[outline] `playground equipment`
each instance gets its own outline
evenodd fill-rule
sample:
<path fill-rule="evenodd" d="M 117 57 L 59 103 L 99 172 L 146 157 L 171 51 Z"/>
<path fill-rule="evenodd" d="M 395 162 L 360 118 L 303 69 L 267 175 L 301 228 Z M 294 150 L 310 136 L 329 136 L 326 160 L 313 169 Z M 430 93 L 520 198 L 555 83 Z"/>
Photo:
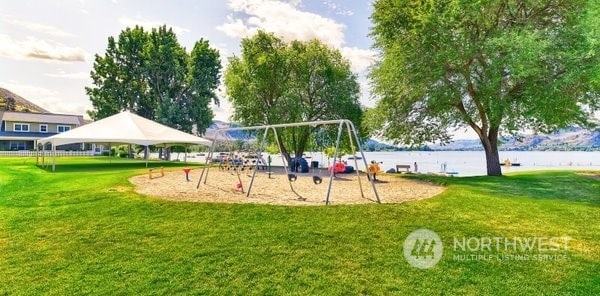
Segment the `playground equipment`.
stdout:
<path fill-rule="evenodd" d="M 290 127 L 334 125 L 338 126 L 333 162 L 337 163 L 339 159 L 339 150 L 340 142 L 344 128 L 346 127 L 349 142 L 352 149 L 352 154 L 356 154 L 355 143 L 359 150 L 361 157 L 357 157 L 353 158 L 355 167 L 358 167 L 357 159 L 362 159 L 366 168 L 368 165 L 363 150 L 362 150 L 356 129 L 353 123 L 348 120 L 343 119 L 341 120 L 317 121 L 285 124 L 266 125 L 247 127 L 230 128 L 220 129 L 215 133 L 211 148 L 207 158 L 206 165 L 212 157 L 214 153 L 217 137 L 223 137 L 223 133 L 234 131 L 262 131 L 263 137 L 257 155 L 261 155 L 264 150 L 269 132 L 273 133 L 274 137 L 277 141 L 278 147 L 281 147 L 277 130 L 280 128 Z M 302 196 L 296 192 L 292 184 L 298 177 L 295 173 L 287 168 L 292 167 L 291 164 L 287 164 L 284 158 L 284 169 L 287 176 L 289 185 L 293 193 L 297 195 L 300 200 Z M 206 184 L 211 166 L 205 165 L 202 170 L 197 186 L 198 189 L 202 183 Z M 329 175 L 329 182 L 325 199 L 325 204 L 330 204 L 330 194 L 335 172 L 334 170 L 330 170 Z M 367 178 L 370 183 L 378 203 L 381 202 L 374 183 L 371 173 L 367 171 Z M 254 170 L 246 194 L 249 197 L 259 164 L 258 161 L 254 165 Z M 356 172 L 359 186 L 362 198 L 365 198 L 360 174 L 357 170 Z M 313 183 L 320 184 L 323 179 L 319 176 L 313 176 Z M 239 179 L 239 170 L 237 170 L 238 174 L 239 183 L 241 186 L 241 179 Z"/>
<path fill-rule="evenodd" d="M 188 182 L 190 181 L 189 177 L 189 173 L 191 169 L 189 168 L 184 168 L 183 170 L 185 174 L 186 180 Z"/>
<path fill-rule="evenodd" d="M 153 176 L 153 173 L 158 170 L 161 178 L 162 177 L 164 176 L 164 168 L 162 167 L 158 167 L 160 168 L 149 168 L 148 171 L 149 179 L 157 178 L 160 176 Z"/>

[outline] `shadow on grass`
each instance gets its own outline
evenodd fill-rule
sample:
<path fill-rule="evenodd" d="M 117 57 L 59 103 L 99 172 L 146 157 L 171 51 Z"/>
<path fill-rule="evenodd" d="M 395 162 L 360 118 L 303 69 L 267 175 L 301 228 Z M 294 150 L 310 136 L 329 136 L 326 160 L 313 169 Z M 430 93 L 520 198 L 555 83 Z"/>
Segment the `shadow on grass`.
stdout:
<path fill-rule="evenodd" d="M 451 177 L 420 175 L 409 175 L 404 177 L 430 181 L 430 182 L 448 186 L 454 185 L 465 186 L 472 192 L 499 197 L 512 198 L 551 199 L 570 201 L 581 202 L 596 205 L 600 205 L 600 182 L 589 177 L 581 176 L 574 172 L 568 171 L 554 171 L 538 172 L 522 173 L 500 177 L 476 176 L 478 177 Z"/>

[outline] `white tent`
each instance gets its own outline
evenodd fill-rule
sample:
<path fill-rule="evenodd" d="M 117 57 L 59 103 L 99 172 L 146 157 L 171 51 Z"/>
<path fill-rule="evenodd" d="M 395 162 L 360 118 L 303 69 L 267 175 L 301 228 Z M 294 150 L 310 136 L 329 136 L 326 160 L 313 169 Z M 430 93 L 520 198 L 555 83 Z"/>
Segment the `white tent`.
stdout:
<path fill-rule="evenodd" d="M 118 144 L 135 144 L 144 146 L 155 145 L 161 145 L 166 147 L 177 145 L 201 145 L 210 146 L 212 141 L 180 131 L 131 113 L 128 110 L 114 115 L 74 129 L 39 140 L 38 143 L 43 144 L 51 143 L 53 152 L 56 146 L 77 143 Z M 54 169 L 54 160 L 53 162 L 53 171 Z"/>

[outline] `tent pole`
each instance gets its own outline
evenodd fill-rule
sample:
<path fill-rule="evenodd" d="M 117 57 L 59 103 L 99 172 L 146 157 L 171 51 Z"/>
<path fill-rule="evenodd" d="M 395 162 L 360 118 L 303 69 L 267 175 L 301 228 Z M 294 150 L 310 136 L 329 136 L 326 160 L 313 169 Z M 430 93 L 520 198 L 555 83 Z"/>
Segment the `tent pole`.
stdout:
<path fill-rule="evenodd" d="M 35 147 L 36 155 L 36 166 L 40 165 L 39 164 L 39 145 L 38 140 L 35 140 L 35 145 L 36 149 Z"/>
<path fill-rule="evenodd" d="M 42 167 L 44 170 L 46 165 L 45 158 L 45 146 L 47 145 L 43 145 L 42 148 Z"/>
<path fill-rule="evenodd" d="M 147 144 L 145 147 L 145 152 L 146 150 L 145 154 L 146 154 L 145 160 L 145 164 L 146 168 L 148 168 L 148 164 L 149 152 L 149 148 Z"/>
<path fill-rule="evenodd" d="M 53 143 L 52 146 L 52 172 L 55 172 L 55 167 L 56 151 L 56 147 Z"/>

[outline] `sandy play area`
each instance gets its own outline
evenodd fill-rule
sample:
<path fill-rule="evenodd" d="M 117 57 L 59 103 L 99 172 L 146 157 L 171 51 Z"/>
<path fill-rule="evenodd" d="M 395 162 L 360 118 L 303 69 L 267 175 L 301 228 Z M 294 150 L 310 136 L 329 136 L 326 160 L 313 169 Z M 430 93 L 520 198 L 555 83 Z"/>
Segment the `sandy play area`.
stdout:
<path fill-rule="evenodd" d="M 223 203 L 248 203 L 286 205 L 324 205 L 329 181 L 328 172 L 296 174 L 298 179 L 292 183 L 293 191 L 287 177 L 283 171 L 270 174 L 258 170 L 249 197 L 238 188 L 238 177 L 236 173 L 229 171 L 221 171 L 217 168 L 210 168 L 206 183 L 201 183 L 199 189 L 196 189 L 202 169 L 195 169 L 189 172 L 190 182 L 186 181 L 185 174 L 182 170 L 172 171 L 165 171 L 164 176 L 155 173 L 151 180 L 147 174 L 132 177 L 129 181 L 134 184 L 138 193 L 176 201 L 208 202 Z M 398 203 L 431 197 L 440 193 L 445 189 L 441 186 L 400 178 L 392 174 L 381 174 L 375 184 L 376 189 L 382 203 Z M 330 197 L 330 204 L 352 204 L 375 203 L 376 199 L 372 186 L 364 174 L 360 176 L 365 197 L 362 197 L 356 173 L 352 174 L 340 174 L 333 180 Z M 245 193 L 248 189 L 253 171 L 245 171 L 239 173 Z M 320 184 L 313 184 L 313 175 L 321 176 L 324 181 Z"/>

